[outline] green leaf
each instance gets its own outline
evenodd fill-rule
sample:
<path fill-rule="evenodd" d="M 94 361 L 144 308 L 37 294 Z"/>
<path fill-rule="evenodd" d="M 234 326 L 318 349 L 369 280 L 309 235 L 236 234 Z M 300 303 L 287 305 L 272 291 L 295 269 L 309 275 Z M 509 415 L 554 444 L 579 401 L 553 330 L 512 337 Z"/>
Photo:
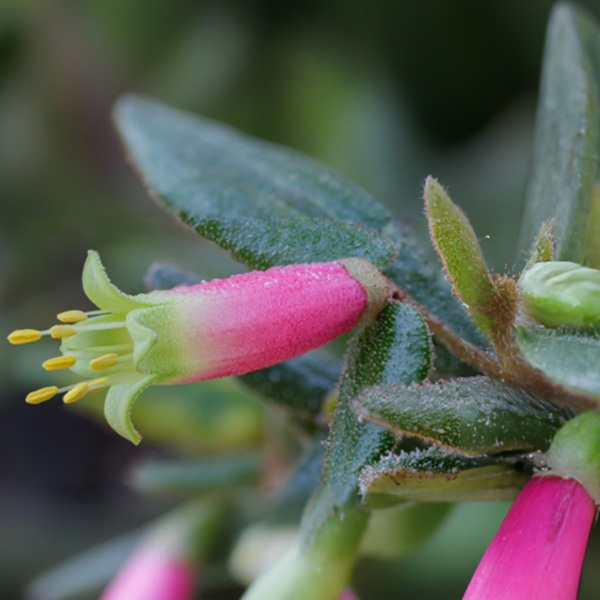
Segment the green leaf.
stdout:
<path fill-rule="evenodd" d="M 339 388 L 339 398 L 329 436 L 324 474 L 324 481 L 331 487 L 336 503 L 345 504 L 358 500 L 357 478 L 360 471 L 390 449 L 394 443 L 392 436 L 380 427 L 360 421 L 352 410 L 353 403 L 365 389 L 373 385 L 389 383 L 406 384 L 423 380 L 427 375 L 432 361 L 431 344 L 427 328 L 415 309 L 406 304 L 395 303 L 387 306 L 376 321 L 362 330 L 354 339 L 348 351 L 346 364 Z"/>
<path fill-rule="evenodd" d="M 592 199 L 588 221 L 586 240 L 584 251 L 584 265 L 600 270 L 600 185 L 596 184 L 593 190 Z"/>
<path fill-rule="evenodd" d="M 198 219 L 185 214 L 182 218 L 204 237 L 214 242 L 231 253 L 233 257 L 254 269 L 264 269 L 276 265 L 316 262 L 325 262 L 350 257 L 365 258 L 378 267 L 383 268 L 392 262 L 397 254 L 395 246 L 373 228 L 361 226 L 357 224 L 314 218 L 241 218 Z"/>
<path fill-rule="evenodd" d="M 237 377 L 240 382 L 264 398 L 282 406 L 302 416 L 314 416 L 321 411 L 324 398 L 334 389 L 341 372 L 341 361 L 330 352 L 320 349 L 283 363 Z"/>
<path fill-rule="evenodd" d="M 516 337 L 521 351 L 526 360 L 532 365 L 543 372 L 551 381 L 564 387 L 568 390 L 585 395 L 596 401 L 600 409 L 600 371 L 598 367 L 600 363 L 600 337 L 538 328 L 517 327 L 516 332 Z"/>
<path fill-rule="evenodd" d="M 136 464 L 128 479 L 129 484 L 138 491 L 145 492 L 165 492 L 181 494 L 200 494 L 217 490 L 229 489 L 235 486 L 246 485 L 257 481 L 260 473 L 260 459 L 256 453 L 247 453 L 214 459 L 194 460 L 149 460 Z"/>
<path fill-rule="evenodd" d="M 114 110 L 116 125 L 133 162 L 152 193 L 184 220 L 193 219 L 311 217 L 357 222 L 379 229 L 390 219 L 390 213 L 368 193 L 309 158 L 286 148 L 250 137 L 219 123 L 174 109 L 151 100 L 130 95 L 120 98 Z"/>
<path fill-rule="evenodd" d="M 593 187 L 597 171 L 599 137 L 598 132 L 598 101 L 600 37 L 596 24 L 586 13 L 570 5 L 560 4 L 553 11 L 548 28 L 534 147 L 532 175 L 530 180 L 521 232 L 521 249 L 528 249 L 541 225 L 551 219 L 555 220 L 559 241 L 557 259 L 582 262 L 583 246 Z"/>
<path fill-rule="evenodd" d="M 363 470 L 360 477 L 360 488 L 367 504 L 373 508 L 385 507 L 400 502 L 412 501 L 423 502 L 454 502 L 513 499 L 531 475 L 520 471 L 509 465 L 491 464 L 488 457 L 468 457 L 439 448 L 430 448 L 426 450 L 416 450 L 410 453 L 390 454 L 384 457 L 377 463 Z"/>
<path fill-rule="evenodd" d="M 495 294 L 495 286 L 489 273 L 477 238 L 464 212 L 454 204 L 443 188 L 435 179 L 427 177 L 424 195 L 426 212 L 432 241 L 448 275 L 455 295 L 466 304 L 470 317 L 484 333 L 488 334 L 492 328 L 491 319 L 488 313 L 490 303 Z"/>
<path fill-rule="evenodd" d="M 534 265 L 540 262 L 545 262 L 554 261 L 556 257 L 556 247 L 557 241 L 554 220 L 543 224 L 535 239 L 526 265 L 523 271 L 525 271 Z"/>
<path fill-rule="evenodd" d="M 393 222 L 385 230 L 385 234 L 395 243 L 399 253 L 397 258 L 385 271 L 389 277 L 415 300 L 426 307 L 433 314 L 450 326 L 455 333 L 472 344 L 484 349 L 488 344 L 469 317 L 464 307 L 452 294 L 450 285 L 441 272 L 439 265 L 434 263 L 427 258 L 422 249 L 418 247 L 415 238 L 407 228 L 398 222 Z"/>
<path fill-rule="evenodd" d="M 485 377 L 471 377 L 434 383 L 416 384 L 406 387 L 395 385 L 382 385 L 369 388 L 360 397 L 355 407 L 359 416 L 384 427 L 396 435 L 414 436 L 471 456 L 519 451 L 544 450 L 548 448 L 556 432 L 574 413 L 569 409 L 560 408 Z"/>

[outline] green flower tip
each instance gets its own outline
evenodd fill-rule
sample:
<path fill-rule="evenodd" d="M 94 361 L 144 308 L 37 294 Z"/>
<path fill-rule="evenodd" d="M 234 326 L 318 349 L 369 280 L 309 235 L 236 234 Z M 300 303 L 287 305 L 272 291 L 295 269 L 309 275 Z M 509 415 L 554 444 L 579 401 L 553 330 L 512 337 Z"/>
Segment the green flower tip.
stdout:
<path fill-rule="evenodd" d="M 551 475 L 575 479 L 584 487 L 596 504 L 600 506 L 600 412 L 590 411 L 581 414 L 566 423 L 557 433 L 546 455 L 546 460 L 549 470 L 541 474 L 545 475 Z"/>

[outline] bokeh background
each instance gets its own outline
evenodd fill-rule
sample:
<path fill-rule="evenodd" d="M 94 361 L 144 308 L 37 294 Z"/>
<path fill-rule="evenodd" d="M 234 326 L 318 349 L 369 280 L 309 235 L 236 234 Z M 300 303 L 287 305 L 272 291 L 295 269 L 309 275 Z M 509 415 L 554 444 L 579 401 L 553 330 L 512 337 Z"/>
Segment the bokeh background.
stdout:
<path fill-rule="evenodd" d="M 512 267 L 518 256 L 516 242 L 529 162 L 545 27 L 552 2 L 509 0 L 396 0 L 87 0 L 81 1 L 1 0 L 0 15 L 0 330 L 47 325 L 59 310 L 87 305 L 80 290 L 80 271 L 87 248 L 98 248 L 114 281 L 129 292 L 143 291 L 143 274 L 153 261 L 171 262 L 206 277 L 221 276 L 238 269 L 223 253 L 196 238 L 149 200 L 127 164 L 111 123 L 111 107 L 120 93 L 141 92 L 175 106 L 227 122 L 251 134 L 294 147 L 324 161 L 372 191 L 398 215 L 410 219 L 422 233 L 420 194 L 425 175 L 434 173 L 469 214 L 491 265 L 498 270 Z M 51 566 L 148 521 L 175 501 L 171 497 L 141 494 L 127 485 L 129 469 L 142 458 L 182 452 L 193 454 L 254 447 L 272 435 L 272 420 L 250 399 L 243 427 L 234 441 L 221 434 L 232 429 L 218 414 L 195 424 L 187 441 L 166 428 L 136 449 L 83 412 L 52 403 L 34 408 L 23 404 L 24 394 L 49 380 L 38 364 L 53 352 L 49 345 L 0 349 L 0 598 L 24 598 L 26 584 Z M 358 565 L 355 584 L 362 598 L 460 598 L 475 564 L 508 507 L 504 503 L 460 506 L 433 539 L 415 555 L 396 564 L 370 560 Z M 580 598 L 598 598 L 600 575 L 592 565 L 600 559 L 599 532 L 594 533 Z M 219 571 L 205 598 L 237 598 L 241 589 Z M 600 16 L 600 2 L 581 2 Z M 164 407 L 170 396 L 154 403 Z"/>

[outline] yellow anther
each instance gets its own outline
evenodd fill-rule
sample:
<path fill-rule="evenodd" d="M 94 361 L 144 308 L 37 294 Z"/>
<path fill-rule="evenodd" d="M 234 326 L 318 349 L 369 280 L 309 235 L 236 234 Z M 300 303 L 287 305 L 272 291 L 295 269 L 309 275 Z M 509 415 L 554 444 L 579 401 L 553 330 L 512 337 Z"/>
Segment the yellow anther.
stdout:
<path fill-rule="evenodd" d="M 61 356 L 46 360 L 42 365 L 45 370 L 50 371 L 72 368 L 75 364 L 77 359 L 73 356 Z"/>
<path fill-rule="evenodd" d="M 76 385 L 64 395 L 63 400 L 64 404 L 70 404 L 75 402 L 83 398 L 87 394 L 88 390 L 88 382 L 83 382 Z"/>
<path fill-rule="evenodd" d="M 102 377 L 104 378 L 99 378 L 88 382 L 88 393 L 92 393 L 100 391 L 107 388 L 104 384 L 108 382 L 108 377 Z"/>
<path fill-rule="evenodd" d="M 59 313 L 57 316 L 58 320 L 63 323 L 76 323 L 81 322 L 87 320 L 88 316 L 86 313 L 80 310 L 70 310 Z"/>
<path fill-rule="evenodd" d="M 118 362 L 119 356 L 117 353 L 108 353 L 90 361 L 89 366 L 92 370 L 100 370 L 107 369 L 114 366 Z"/>
<path fill-rule="evenodd" d="M 55 396 L 58 392 L 59 388 L 55 386 L 49 386 L 34 391 L 28 394 L 26 398 L 26 402 L 30 404 L 39 404 L 48 400 Z"/>
<path fill-rule="evenodd" d="M 31 329 L 14 330 L 7 338 L 10 343 L 16 345 L 34 342 L 38 340 L 42 337 L 42 332 L 37 330 Z"/>
<path fill-rule="evenodd" d="M 66 337 L 70 337 L 76 335 L 77 331 L 73 326 L 69 325 L 55 325 L 50 328 L 49 332 L 52 338 L 57 339 L 61 339 Z"/>

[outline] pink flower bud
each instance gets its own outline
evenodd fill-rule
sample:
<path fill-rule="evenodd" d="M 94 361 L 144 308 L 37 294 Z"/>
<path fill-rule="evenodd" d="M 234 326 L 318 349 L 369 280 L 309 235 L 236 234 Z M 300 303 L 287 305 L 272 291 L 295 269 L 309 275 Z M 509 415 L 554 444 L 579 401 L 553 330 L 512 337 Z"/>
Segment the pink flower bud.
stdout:
<path fill-rule="evenodd" d="M 275 267 L 193 285 L 133 296 L 123 293 L 110 282 L 96 252 L 90 252 L 83 271 L 83 287 L 86 295 L 99 309 L 87 312 L 73 310 L 58 314 L 60 324 L 43 331 L 28 329 L 14 331 L 8 338 L 13 345 L 32 342 L 47 334 L 61 341 L 62 355 L 45 361 L 43 365 L 47 370 L 70 369 L 85 380 L 63 388 L 48 386 L 28 394 L 27 401 L 32 404 L 43 402 L 64 391 L 64 403 L 76 402 L 91 392 L 108 389 L 104 410 L 109 424 L 120 434 L 136 443 L 141 439 L 130 420 L 132 405 L 139 393 L 151 384 L 178 384 L 247 373 L 293 358 L 318 347 L 351 330 L 362 320 L 373 318 L 384 306 L 389 294 L 388 282 L 375 267 L 363 259 L 351 258 L 333 262 Z"/>
<path fill-rule="evenodd" d="M 359 600 L 358 596 L 355 594 L 351 588 L 346 588 L 342 593 L 339 598 L 339 600 Z"/>
<path fill-rule="evenodd" d="M 586 545 L 595 512 L 595 504 L 582 485 L 575 480 L 552 476 L 534 476 L 520 493 L 482 559 L 462 600 L 575 600 Z"/>
<path fill-rule="evenodd" d="M 100 600 L 191 600 L 194 594 L 195 586 L 195 574 L 191 566 L 181 559 L 170 556 L 163 555 L 153 550 L 147 549 L 134 554 L 124 566 L 102 595 Z"/>

